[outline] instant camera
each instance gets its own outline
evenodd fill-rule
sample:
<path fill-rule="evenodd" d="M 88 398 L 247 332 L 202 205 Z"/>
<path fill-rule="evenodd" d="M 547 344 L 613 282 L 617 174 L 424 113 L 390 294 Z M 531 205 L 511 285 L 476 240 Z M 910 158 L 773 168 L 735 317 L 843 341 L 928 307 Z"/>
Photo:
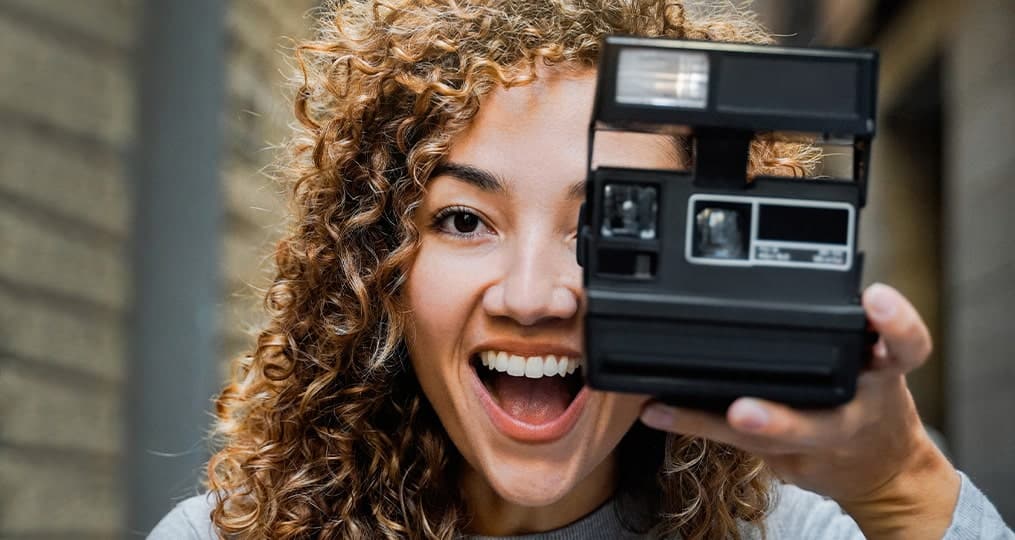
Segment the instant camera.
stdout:
<path fill-rule="evenodd" d="M 873 339 L 858 297 L 864 256 L 857 249 L 858 216 L 865 203 L 870 144 L 875 128 L 877 53 L 869 50 L 795 48 L 614 36 L 604 40 L 591 127 L 586 197 L 579 223 L 578 257 L 588 301 L 585 329 L 587 383 L 597 389 L 649 394 L 673 404 L 721 411 L 739 396 L 760 397 L 803 408 L 828 407 L 852 400 L 859 371 L 868 359 Z M 749 148 L 756 137 L 782 137 L 815 145 L 838 144 L 847 151 L 848 175 L 835 178 L 750 177 L 748 169 Z M 681 170 L 651 170 L 595 164 L 594 139 L 604 130 L 674 133 L 684 140 L 687 167 Z"/>

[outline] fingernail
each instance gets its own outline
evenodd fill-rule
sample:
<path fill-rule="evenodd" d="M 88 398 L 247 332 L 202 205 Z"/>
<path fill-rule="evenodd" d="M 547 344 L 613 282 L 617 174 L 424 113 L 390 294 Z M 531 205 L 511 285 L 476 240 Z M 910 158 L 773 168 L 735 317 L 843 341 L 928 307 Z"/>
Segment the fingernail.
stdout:
<path fill-rule="evenodd" d="M 674 423 L 675 416 L 671 408 L 663 405 L 655 404 L 646 407 L 641 416 L 643 423 L 655 428 L 668 428 Z"/>
<path fill-rule="evenodd" d="M 897 305 L 897 299 L 889 287 L 880 283 L 875 283 L 868 288 L 867 303 L 872 315 L 877 318 L 883 320 L 889 319 L 895 314 Z"/>
<path fill-rule="evenodd" d="M 731 412 L 731 419 L 739 428 L 751 431 L 757 431 L 765 427 L 769 420 L 769 413 L 758 401 L 747 398 L 738 401 Z"/>
<path fill-rule="evenodd" d="M 873 347 L 873 355 L 878 358 L 883 358 L 887 357 L 887 348 L 883 340 L 879 340 Z"/>

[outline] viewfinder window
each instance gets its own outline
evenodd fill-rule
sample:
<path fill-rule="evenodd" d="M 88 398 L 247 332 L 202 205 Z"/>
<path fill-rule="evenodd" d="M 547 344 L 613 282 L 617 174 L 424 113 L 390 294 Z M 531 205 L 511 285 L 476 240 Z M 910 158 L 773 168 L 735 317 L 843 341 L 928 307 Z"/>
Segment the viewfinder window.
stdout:
<path fill-rule="evenodd" d="M 603 198 L 603 218 L 601 233 L 606 238 L 628 238 L 650 240 L 656 238 L 658 204 L 657 189 L 652 185 L 617 183 L 604 185 Z"/>

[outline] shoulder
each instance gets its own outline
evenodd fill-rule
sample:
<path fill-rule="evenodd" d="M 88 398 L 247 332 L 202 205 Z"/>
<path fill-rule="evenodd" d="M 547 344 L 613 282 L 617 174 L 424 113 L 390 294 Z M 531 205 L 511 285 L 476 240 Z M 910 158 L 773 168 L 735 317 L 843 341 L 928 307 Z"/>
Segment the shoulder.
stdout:
<path fill-rule="evenodd" d="M 148 536 L 148 540 L 214 540 L 218 538 L 211 524 L 210 515 L 214 502 L 209 494 L 202 494 L 187 499 L 181 502 L 160 521 Z"/>
<path fill-rule="evenodd" d="M 789 484 L 778 483 L 775 489 L 775 502 L 765 522 L 768 538 L 780 539 L 809 538 L 838 539 L 861 539 L 865 537 L 853 519 L 843 511 L 837 503 L 820 495 Z"/>
<path fill-rule="evenodd" d="M 785 540 L 818 538 L 840 540 L 865 538 L 858 525 L 836 502 L 816 494 L 788 484 L 779 484 L 776 488 L 776 501 L 765 522 L 768 538 Z M 961 479 L 960 493 L 952 517 L 951 525 L 944 535 L 945 539 L 995 539 L 1015 540 L 1015 533 L 1005 523 L 996 509 L 976 487 L 964 473 L 957 472 Z M 757 536 L 746 535 L 752 539 Z"/>
<path fill-rule="evenodd" d="M 958 471 L 961 480 L 959 497 L 953 515 L 951 524 L 944 537 L 946 539 L 984 539 L 1015 540 L 1015 531 L 1008 527 L 994 505 L 987 498 L 973 483 L 967 475 Z"/>

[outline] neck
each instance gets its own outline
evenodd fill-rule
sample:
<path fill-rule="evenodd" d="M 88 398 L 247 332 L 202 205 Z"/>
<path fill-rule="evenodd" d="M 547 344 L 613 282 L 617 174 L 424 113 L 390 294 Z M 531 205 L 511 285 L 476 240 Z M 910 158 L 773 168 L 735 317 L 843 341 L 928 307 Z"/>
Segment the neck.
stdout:
<path fill-rule="evenodd" d="M 496 493 L 480 473 L 467 465 L 462 473 L 462 491 L 472 517 L 466 532 L 484 536 L 505 536 L 546 532 L 566 526 L 593 512 L 607 501 L 615 490 L 616 456 L 614 451 L 563 498 L 547 506 L 528 507 L 506 500 Z"/>

